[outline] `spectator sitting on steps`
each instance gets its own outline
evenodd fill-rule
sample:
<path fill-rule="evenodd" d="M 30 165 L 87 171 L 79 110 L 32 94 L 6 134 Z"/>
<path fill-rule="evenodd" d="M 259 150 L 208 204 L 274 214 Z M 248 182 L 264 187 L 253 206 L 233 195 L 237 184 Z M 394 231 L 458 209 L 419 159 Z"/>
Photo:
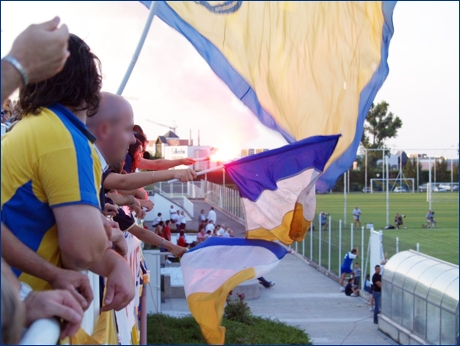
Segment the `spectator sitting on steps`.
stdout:
<path fill-rule="evenodd" d="M 345 294 L 348 296 L 356 297 L 359 296 L 359 290 L 358 286 L 354 285 L 353 284 L 353 278 L 349 278 L 351 279 L 348 279 L 348 283 L 345 288 Z"/>

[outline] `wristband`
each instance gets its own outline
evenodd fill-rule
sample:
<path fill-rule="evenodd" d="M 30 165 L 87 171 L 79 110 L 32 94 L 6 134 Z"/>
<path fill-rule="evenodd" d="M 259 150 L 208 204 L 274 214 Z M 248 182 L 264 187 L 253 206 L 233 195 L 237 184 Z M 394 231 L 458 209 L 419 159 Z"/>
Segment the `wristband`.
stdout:
<path fill-rule="evenodd" d="M 15 58 L 12 56 L 8 55 L 1 59 L 11 64 L 19 73 L 21 77 L 25 87 L 27 84 L 28 86 L 29 80 L 28 76 L 25 70 L 19 61 Z"/>
<path fill-rule="evenodd" d="M 164 247 L 165 239 L 163 238 L 161 243 L 160 250 L 164 250 Z"/>

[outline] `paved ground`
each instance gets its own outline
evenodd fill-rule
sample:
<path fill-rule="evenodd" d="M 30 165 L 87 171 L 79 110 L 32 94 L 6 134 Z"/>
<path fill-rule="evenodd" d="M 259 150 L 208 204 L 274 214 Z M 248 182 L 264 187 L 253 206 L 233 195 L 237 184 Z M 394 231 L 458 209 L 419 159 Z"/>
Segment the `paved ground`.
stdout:
<path fill-rule="evenodd" d="M 344 293 L 340 293 L 338 284 L 315 269 L 295 255 L 288 254 L 280 263 L 266 278 L 271 281 L 275 281 L 276 285 L 270 289 L 266 289 L 261 286 L 261 294 L 258 299 L 247 301 L 254 315 L 276 318 L 289 324 L 304 329 L 310 336 L 314 344 L 325 345 L 335 344 L 362 345 L 393 345 L 397 344 L 378 330 L 377 325 L 373 324 L 373 313 L 369 311 L 369 305 L 361 298 L 346 297 Z M 162 312 L 175 316 L 179 316 L 190 313 L 185 299 L 169 299 L 161 306 Z M 222 213 L 217 211 L 218 223 L 230 226 L 237 236 L 244 236 L 244 226 L 239 222 Z M 197 214 L 202 209 L 209 210 L 210 205 L 203 201 L 193 200 Z"/>
<path fill-rule="evenodd" d="M 341 344 L 350 345 L 395 345 L 396 343 L 377 330 L 377 325 L 373 324 L 373 313 L 369 311 L 369 307 L 363 299 L 359 298 L 347 297 L 344 293 L 340 293 L 338 284 L 322 274 L 302 260 L 293 255 L 287 255 L 280 263 L 266 278 L 277 283 L 272 289 L 265 289 L 261 286 L 261 294 L 258 299 L 247 301 L 254 314 L 266 317 L 276 318 L 289 324 L 303 329 L 310 335 L 314 344 L 333 345 Z M 175 316 L 179 316 L 190 313 L 185 299 L 171 299 L 162 304 L 162 312 Z"/>

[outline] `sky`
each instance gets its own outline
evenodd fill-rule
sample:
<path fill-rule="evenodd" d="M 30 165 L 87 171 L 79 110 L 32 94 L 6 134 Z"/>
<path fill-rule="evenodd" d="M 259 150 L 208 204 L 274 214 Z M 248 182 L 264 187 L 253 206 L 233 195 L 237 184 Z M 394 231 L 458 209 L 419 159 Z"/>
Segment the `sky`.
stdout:
<path fill-rule="evenodd" d="M 246 106 L 242 104 L 216 75 L 186 39 L 159 19 L 155 17 L 140 56 L 123 94 L 133 106 L 136 124 L 141 125 L 151 140 L 167 132 L 168 128 L 152 124 L 149 120 L 170 126 L 177 125 L 177 135 L 188 140 L 191 131 L 195 145 L 200 130 L 201 145 L 208 145 L 218 148 L 227 155 L 238 155 L 242 148 L 276 148 L 286 144 L 285 140 L 276 132 L 264 127 Z M 395 31 L 389 49 L 389 76 L 373 102 L 387 101 L 390 105 L 390 111 L 402 119 L 403 124 L 397 138 L 388 140 L 387 144 L 395 151 L 402 149 L 409 153 L 417 152 L 456 158 L 459 139 L 459 2 L 426 1 L 397 2 L 393 17 Z M 27 2 L 1 1 L 1 56 L 5 56 L 10 49 L 15 37 L 29 25 L 46 21 L 57 15 L 68 25 L 70 31 L 84 39 L 102 62 L 103 91 L 116 92 L 130 63 L 148 15 L 148 9 L 138 2 L 47 2 L 39 1 Z"/>

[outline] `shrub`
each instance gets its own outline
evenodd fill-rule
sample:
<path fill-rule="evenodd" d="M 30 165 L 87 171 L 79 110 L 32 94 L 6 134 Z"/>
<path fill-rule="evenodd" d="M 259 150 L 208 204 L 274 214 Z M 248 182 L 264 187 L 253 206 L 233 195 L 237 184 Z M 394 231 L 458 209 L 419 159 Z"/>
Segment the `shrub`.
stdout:
<path fill-rule="evenodd" d="M 228 296 L 226 300 L 227 304 L 224 311 L 224 318 L 235 322 L 239 322 L 248 325 L 253 325 L 253 317 L 250 308 L 244 300 L 245 297 L 244 294 L 237 294 L 237 299 L 232 299 L 232 290 Z"/>
<path fill-rule="evenodd" d="M 311 342 L 307 334 L 302 330 L 295 327 L 289 326 L 282 322 L 275 320 L 258 317 L 253 317 L 253 324 L 249 325 L 242 323 L 224 319 L 222 324 L 227 328 L 225 344 L 242 345 L 253 344 L 266 345 L 270 344 L 285 345 L 310 345 Z M 193 317 L 189 315 L 180 318 L 176 318 L 161 314 L 148 316 L 148 327 L 147 344 L 166 345 L 171 344 L 206 344 L 199 327 Z"/>

